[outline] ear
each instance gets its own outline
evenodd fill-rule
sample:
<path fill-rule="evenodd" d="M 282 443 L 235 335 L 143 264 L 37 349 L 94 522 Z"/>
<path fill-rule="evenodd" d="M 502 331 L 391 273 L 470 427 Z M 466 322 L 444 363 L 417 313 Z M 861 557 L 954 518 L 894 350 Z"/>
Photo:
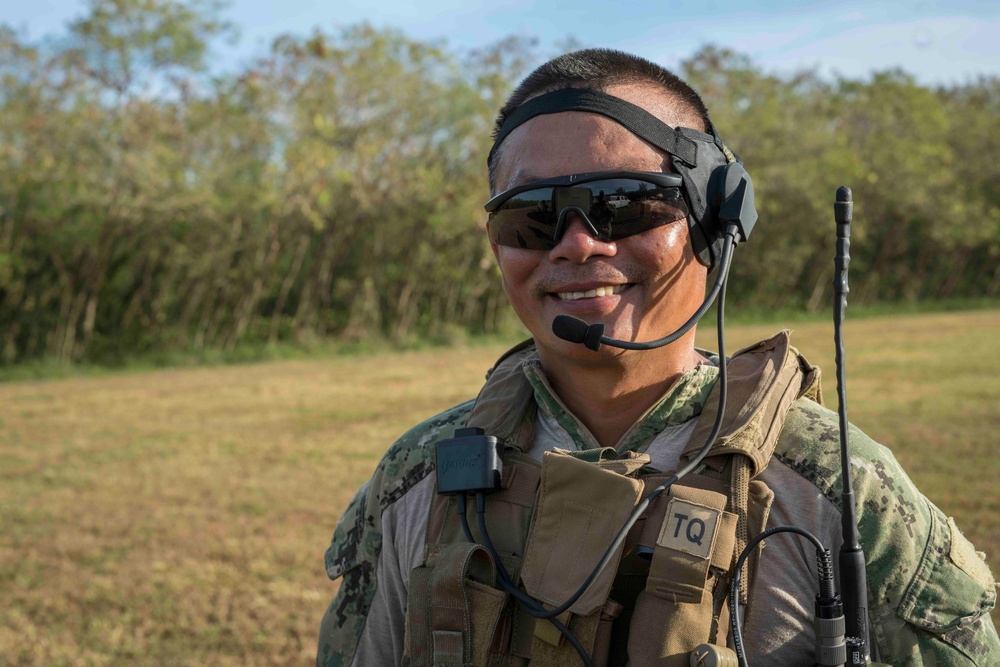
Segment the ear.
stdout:
<path fill-rule="evenodd" d="M 502 246 L 490 240 L 490 246 L 492 251 L 501 276 L 501 285 L 506 293 L 508 289 L 505 272 L 503 268 L 503 264 L 501 260 Z"/>
<path fill-rule="evenodd" d="M 497 264 L 501 269 L 502 274 L 502 265 L 500 259 L 500 245 L 490 239 L 489 243 Z"/>

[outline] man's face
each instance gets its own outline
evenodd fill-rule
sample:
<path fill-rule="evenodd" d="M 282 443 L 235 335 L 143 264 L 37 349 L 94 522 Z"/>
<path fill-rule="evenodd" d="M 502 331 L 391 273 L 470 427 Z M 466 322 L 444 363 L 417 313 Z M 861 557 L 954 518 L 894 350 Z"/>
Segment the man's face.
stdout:
<path fill-rule="evenodd" d="M 599 356 L 580 345 L 556 339 L 550 328 L 555 317 L 564 313 L 591 323 L 603 322 L 607 336 L 632 341 L 647 341 L 667 335 L 683 324 L 704 300 L 707 269 L 697 261 L 690 244 L 686 219 L 613 242 L 602 242 L 591 236 L 578 218 L 570 224 L 556 247 L 549 251 L 515 248 L 492 244 L 512 306 L 535 339 L 544 362 L 558 357 L 594 360 Z M 505 140 L 497 174 L 498 192 L 536 180 L 572 174 L 616 170 L 641 171 L 669 171 L 667 156 L 612 120 L 592 113 L 565 112 L 534 117 L 517 128 Z M 612 87 L 606 92 L 641 106 L 671 124 L 663 94 L 642 85 Z M 603 346 L 601 356 L 617 356 L 622 352 Z"/>

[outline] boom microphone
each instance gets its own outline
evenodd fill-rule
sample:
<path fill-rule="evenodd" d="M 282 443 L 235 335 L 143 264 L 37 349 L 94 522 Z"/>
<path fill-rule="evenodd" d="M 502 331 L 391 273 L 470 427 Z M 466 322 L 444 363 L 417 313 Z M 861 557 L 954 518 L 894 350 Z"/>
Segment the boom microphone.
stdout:
<path fill-rule="evenodd" d="M 558 338 L 574 343 L 582 343 L 588 348 L 598 352 L 602 343 L 604 327 L 601 323 L 589 325 L 581 319 L 566 315 L 559 315 L 553 320 L 552 331 Z"/>
<path fill-rule="evenodd" d="M 599 351 L 602 344 L 623 349 L 636 350 L 652 350 L 669 342 L 662 339 L 645 343 L 620 340 L 603 335 L 605 326 L 601 323 L 589 324 L 578 318 L 566 315 L 559 315 L 553 320 L 552 331 L 558 337 L 571 343 L 581 343 L 593 351 Z"/>
<path fill-rule="evenodd" d="M 587 348 L 598 352 L 602 344 L 623 349 L 644 351 L 658 348 L 676 341 L 694 327 L 701 318 L 709 309 L 722 289 L 729 272 L 734 248 L 737 242 L 738 225 L 731 223 L 724 234 L 724 242 L 720 264 L 715 282 L 699 309 L 678 329 L 669 335 L 659 339 L 645 343 L 619 340 L 604 335 L 604 325 L 600 323 L 588 324 L 583 320 L 567 315 L 559 315 L 553 320 L 552 331 L 558 337 L 571 343 L 583 343 Z"/>

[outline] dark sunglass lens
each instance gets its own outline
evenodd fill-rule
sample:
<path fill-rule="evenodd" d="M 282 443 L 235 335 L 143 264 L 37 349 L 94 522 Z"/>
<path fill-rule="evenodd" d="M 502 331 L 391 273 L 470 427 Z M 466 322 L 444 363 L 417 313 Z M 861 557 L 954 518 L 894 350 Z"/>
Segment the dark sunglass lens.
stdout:
<path fill-rule="evenodd" d="M 489 236 L 493 242 L 506 246 L 547 251 L 556 245 L 554 237 L 560 215 L 569 207 L 585 212 L 599 239 L 605 241 L 616 240 L 681 220 L 689 214 L 679 188 L 659 186 L 639 179 L 621 178 L 587 182 L 570 186 L 534 188 L 518 194 L 503 202 L 491 213 L 488 224 Z"/>
<path fill-rule="evenodd" d="M 646 231 L 684 219 L 689 213 L 678 188 L 663 188 L 644 193 L 643 198 L 631 201 L 627 207 L 622 207 L 611 228 L 610 239 L 618 239 Z"/>
<path fill-rule="evenodd" d="M 546 250 L 551 249 L 555 244 L 553 237 L 558 211 L 553 211 L 552 188 L 540 188 L 520 193 L 504 202 L 489 216 L 488 229 L 491 240 L 500 245 L 529 249 Z"/>
<path fill-rule="evenodd" d="M 675 187 L 661 187 L 645 181 L 634 179 L 608 179 L 587 184 L 593 195 L 589 216 L 601 240 L 616 240 L 674 222 L 687 216 L 687 209 L 679 189 Z"/>

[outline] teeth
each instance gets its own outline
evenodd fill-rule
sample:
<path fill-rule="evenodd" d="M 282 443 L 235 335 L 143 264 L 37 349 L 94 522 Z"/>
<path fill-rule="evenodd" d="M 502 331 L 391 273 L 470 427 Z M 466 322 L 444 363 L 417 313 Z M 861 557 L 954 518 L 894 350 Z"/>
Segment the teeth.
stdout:
<path fill-rule="evenodd" d="M 556 293 L 561 300 L 576 300 L 584 298 L 588 298 L 605 296 L 609 296 L 620 293 L 625 285 L 610 285 L 608 286 L 603 286 L 583 292 L 564 292 Z"/>

